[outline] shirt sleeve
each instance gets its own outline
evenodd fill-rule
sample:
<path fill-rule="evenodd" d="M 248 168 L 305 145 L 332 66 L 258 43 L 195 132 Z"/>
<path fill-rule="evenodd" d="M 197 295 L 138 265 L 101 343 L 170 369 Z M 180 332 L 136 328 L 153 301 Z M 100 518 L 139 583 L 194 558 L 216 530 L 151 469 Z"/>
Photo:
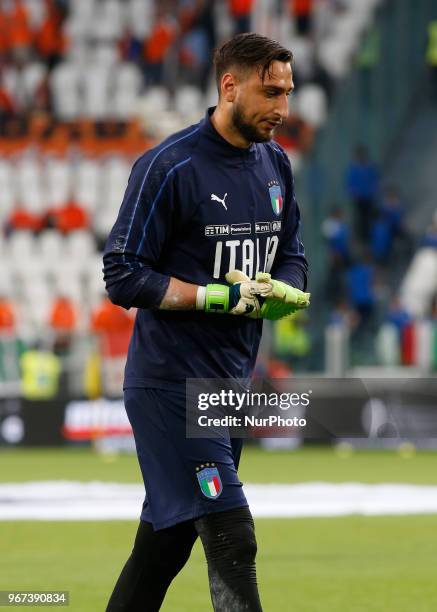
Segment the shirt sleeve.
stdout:
<path fill-rule="evenodd" d="M 159 260 L 171 233 L 174 222 L 175 194 L 174 183 L 174 173 L 182 163 L 171 165 L 155 162 L 150 151 L 135 163 L 130 176 L 118 217 L 111 231 L 106 244 L 103 257 L 104 266 L 103 271 L 106 288 L 112 302 L 125 308 L 151 308 L 159 306 L 169 285 L 170 277 L 159 272 Z"/>
<path fill-rule="evenodd" d="M 300 237 L 300 211 L 295 197 L 294 182 L 290 163 L 286 154 L 281 151 L 284 167 L 283 176 L 285 183 L 284 213 L 282 223 L 279 246 L 271 272 L 273 278 L 284 281 L 290 285 L 299 289 L 305 291 L 307 287 L 307 279 L 308 265 L 305 255 L 304 246 Z"/>

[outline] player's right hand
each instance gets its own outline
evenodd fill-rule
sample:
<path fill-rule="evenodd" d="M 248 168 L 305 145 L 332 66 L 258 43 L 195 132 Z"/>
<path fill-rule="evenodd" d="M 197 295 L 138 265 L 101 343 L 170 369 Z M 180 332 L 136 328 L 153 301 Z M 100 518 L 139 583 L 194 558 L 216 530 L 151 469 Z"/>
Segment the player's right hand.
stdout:
<path fill-rule="evenodd" d="M 235 271 L 239 273 L 232 276 L 226 275 L 226 279 L 231 285 L 209 284 L 205 287 L 204 311 L 212 313 L 227 313 L 235 315 L 240 315 L 251 316 L 254 318 L 259 318 L 261 309 L 261 304 L 262 296 L 270 291 L 270 287 L 265 283 L 260 283 L 255 280 L 251 280 L 241 272 Z"/>

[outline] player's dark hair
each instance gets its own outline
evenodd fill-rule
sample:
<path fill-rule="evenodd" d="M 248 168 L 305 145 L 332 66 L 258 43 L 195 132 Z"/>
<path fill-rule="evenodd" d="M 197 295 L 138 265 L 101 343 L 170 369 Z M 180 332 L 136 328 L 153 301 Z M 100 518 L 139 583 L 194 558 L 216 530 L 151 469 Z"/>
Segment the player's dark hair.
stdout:
<path fill-rule="evenodd" d="M 235 36 L 226 42 L 215 51 L 214 60 L 217 87 L 220 95 L 220 84 L 222 75 L 232 67 L 243 70 L 257 68 L 263 82 L 266 75 L 269 71 L 273 61 L 289 62 L 293 62 L 293 53 L 284 47 L 278 42 L 256 33 L 243 33 Z"/>

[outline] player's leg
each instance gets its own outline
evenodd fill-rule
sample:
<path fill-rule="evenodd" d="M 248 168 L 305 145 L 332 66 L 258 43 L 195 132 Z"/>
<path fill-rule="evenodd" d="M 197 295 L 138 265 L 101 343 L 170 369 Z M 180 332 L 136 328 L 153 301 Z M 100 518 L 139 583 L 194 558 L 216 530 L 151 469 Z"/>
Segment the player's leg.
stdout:
<path fill-rule="evenodd" d="M 155 532 L 151 523 L 141 521 L 136 536 L 132 552 L 122 571 L 111 596 L 107 608 L 107 612 L 154 612 L 159 610 L 171 581 L 183 567 L 188 559 L 197 536 L 192 520 Z"/>
<path fill-rule="evenodd" d="M 207 560 L 211 597 L 215 612 L 258 612 L 262 611 L 257 585 L 255 560 L 257 549 L 253 519 L 248 506 L 205 515 L 195 521 L 195 525 L 202 542 Z"/>

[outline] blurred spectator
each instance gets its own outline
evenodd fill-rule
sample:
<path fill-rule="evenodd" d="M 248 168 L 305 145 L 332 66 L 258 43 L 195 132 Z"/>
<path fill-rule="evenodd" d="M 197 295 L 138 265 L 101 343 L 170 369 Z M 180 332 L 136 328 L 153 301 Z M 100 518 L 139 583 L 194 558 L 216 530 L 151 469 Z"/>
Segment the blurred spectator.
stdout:
<path fill-rule="evenodd" d="M 379 173 L 376 165 L 369 160 L 367 150 L 362 146 L 358 146 L 355 151 L 353 160 L 350 163 L 346 173 L 346 187 L 348 194 L 352 200 L 354 210 L 356 235 L 363 243 L 367 244 L 369 240 L 379 187 Z"/>
<path fill-rule="evenodd" d="M 81 206 L 73 199 L 71 199 L 63 206 L 58 208 L 54 208 L 49 211 L 46 216 L 46 224 L 48 227 L 52 227 L 65 234 L 82 229 L 88 229 L 90 226 L 90 221 L 89 216 L 85 209 Z"/>
<path fill-rule="evenodd" d="M 343 210 L 339 207 L 335 207 L 330 214 L 325 220 L 322 225 L 322 233 L 327 242 L 331 261 L 334 261 L 343 266 L 349 263 L 351 254 L 350 247 L 350 233 L 349 228 L 344 219 L 344 215 Z"/>
<path fill-rule="evenodd" d="M 295 18 L 297 33 L 302 36 L 307 36 L 311 32 L 312 28 L 312 15 L 314 0 L 291 0 L 291 10 L 294 17 Z"/>
<path fill-rule="evenodd" d="M 359 323 L 359 318 L 356 312 L 352 310 L 350 306 L 346 300 L 340 298 L 336 303 L 333 309 L 330 313 L 329 318 L 329 324 L 342 326 L 349 331 L 353 331 Z"/>
<path fill-rule="evenodd" d="M 118 47 L 121 61 L 130 61 L 138 64 L 142 62 L 143 56 L 143 48 L 144 44 L 143 41 L 136 37 L 134 35 L 130 30 L 125 30 L 123 36 L 119 42 Z"/>
<path fill-rule="evenodd" d="M 11 302 L 4 296 L 0 295 L 0 335 L 6 333 L 10 333 L 14 331 L 16 323 L 16 318 L 13 306 Z"/>
<path fill-rule="evenodd" d="M 6 121 L 15 115 L 17 110 L 16 103 L 6 85 L 4 75 L 4 68 L 0 65 L 0 122 L 2 123 Z M 0 29 L 1 27 L 1 14 L 0 12 Z M 0 33 L 0 39 L 1 37 L 1 31 Z M 1 55 L 1 49 L 0 52 Z"/>
<path fill-rule="evenodd" d="M 51 307 L 49 318 L 49 324 L 55 335 L 54 340 L 54 352 L 59 355 L 65 353 L 70 347 L 73 336 L 77 328 L 78 316 L 76 309 L 72 301 L 65 296 L 60 295 L 56 297 Z"/>
<path fill-rule="evenodd" d="M 420 246 L 425 247 L 437 248 L 437 220 L 428 226 L 428 227 L 421 241 Z"/>
<path fill-rule="evenodd" d="M 396 188 L 390 187 L 385 190 L 380 206 L 379 213 L 371 230 L 371 242 L 372 250 L 375 260 L 381 263 L 387 263 L 391 253 L 393 245 L 395 239 L 401 239 L 410 250 L 412 240 L 404 221 L 405 215 L 405 206 Z"/>
<path fill-rule="evenodd" d="M 50 69 L 54 67 L 61 60 L 66 48 L 67 41 L 66 36 L 62 28 L 63 24 L 64 13 L 59 7 L 54 0 L 45 0 L 46 12 L 45 18 L 35 36 L 35 47 Z"/>
<path fill-rule="evenodd" d="M 15 231 L 26 230 L 36 232 L 41 230 L 44 224 L 41 216 L 28 210 L 20 203 L 16 203 L 14 207 L 6 221 L 5 228 L 5 234 L 8 236 Z"/>
<path fill-rule="evenodd" d="M 93 311 L 91 321 L 91 330 L 100 336 L 101 346 L 102 355 L 113 357 L 126 354 L 134 324 L 134 320 L 130 314 L 122 308 L 113 304 L 108 298 L 104 297 L 101 302 Z"/>
<path fill-rule="evenodd" d="M 251 30 L 251 17 L 254 5 L 254 0 L 228 0 L 229 12 L 233 20 L 233 35 L 252 31 Z"/>
<path fill-rule="evenodd" d="M 97 333 L 108 333 L 115 332 L 132 331 L 133 327 L 133 320 L 131 315 L 130 315 L 122 308 L 113 304 L 108 298 L 104 297 L 99 305 L 94 309 L 91 322 L 91 329 Z"/>
<path fill-rule="evenodd" d="M 394 325 L 398 331 L 400 335 L 401 335 L 406 326 L 411 322 L 411 317 L 407 311 L 403 307 L 400 302 L 399 298 L 396 294 L 392 299 L 389 306 L 389 310 L 387 314 L 386 321 Z"/>
<path fill-rule="evenodd" d="M 178 28 L 177 22 L 167 9 L 163 6 L 155 5 L 156 14 L 155 21 L 149 37 L 145 40 L 143 53 L 145 62 L 145 75 L 147 84 L 152 85 L 162 84 L 163 78 L 163 74 L 164 62 L 172 44 L 176 39 Z"/>
<path fill-rule="evenodd" d="M 286 119 L 278 128 L 275 134 L 275 140 L 282 146 L 289 151 L 294 151 L 296 150 L 304 152 L 308 151 L 312 146 L 314 138 L 314 133 L 313 128 L 296 113 L 291 112 Z"/>
<path fill-rule="evenodd" d="M 382 214 L 380 214 L 373 223 L 371 231 L 370 244 L 373 257 L 375 261 L 381 264 L 386 264 L 389 258 L 393 242 L 392 237 L 393 239 L 389 223 L 384 218 Z"/>
<path fill-rule="evenodd" d="M 8 36 L 9 42 L 8 46 L 12 57 L 16 62 L 21 63 L 27 61 L 31 55 L 31 47 L 33 40 L 33 34 L 31 29 L 28 10 L 23 0 L 13 0 L 10 10 L 6 13 L 7 17 Z"/>
<path fill-rule="evenodd" d="M 179 16 L 180 35 L 181 37 L 179 57 L 183 79 L 187 83 L 198 86 L 203 92 L 207 91 L 209 81 L 213 50 L 216 44 L 214 2 L 210 0 L 197 0 L 190 6 L 184 7 Z"/>
<path fill-rule="evenodd" d="M 375 304 L 375 293 L 374 289 L 375 277 L 374 269 L 367 256 L 352 264 L 348 270 L 346 276 L 347 289 L 349 301 L 352 307 L 360 317 L 360 322 L 358 327 L 358 331 L 363 331 L 371 321 Z"/>

